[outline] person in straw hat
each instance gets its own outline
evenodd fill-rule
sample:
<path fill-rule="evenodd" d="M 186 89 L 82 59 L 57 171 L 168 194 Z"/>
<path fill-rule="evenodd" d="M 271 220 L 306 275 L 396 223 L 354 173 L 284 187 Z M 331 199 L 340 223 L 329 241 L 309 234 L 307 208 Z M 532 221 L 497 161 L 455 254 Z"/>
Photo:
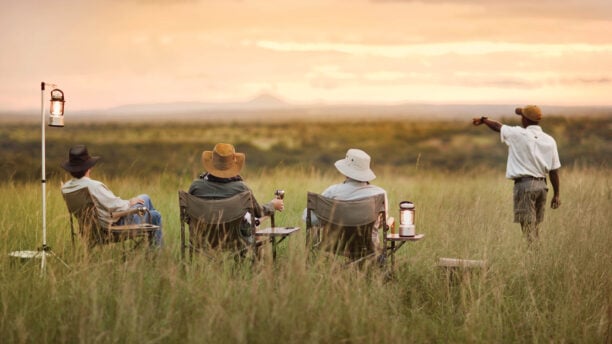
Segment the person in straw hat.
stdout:
<path fill-rule="evenodd" d="M 245 154 L 236 152 L 233 145 L 226 143 L 217 143 L 214 147 L 212 151 L 204 151 L 202 154 L 202 162 L 206 172 L 193 181 L 188 191 L 189 194 L 206 199 L 221 199 L 228 198 L 243 192 L 252 190 L 244 183 L 242 178 L 239 174 L 243 167 L 245 162 Z M 284 208 L 284 200 L 275 198 L 261 207 L 253 196 L 255 204 L 253 216 L 257 219 L 266 216 L 274 214 L 275 211 L 282 211 Z M 248 228 L 248 224 L 242 228 L 241 235 L 246 242 L 253 242 L 254 238 Z"/>
<path fill-rule="evenodd" d="M 553 195 L 550 208 L 557 209 L 561 204 L 559 193 L 559 178 L 558 171 L 561 166 L 556 143 L 553 137 L 543 132 L 539 124 L 543 116 L 540 108 L 535 105 L 528 105 L 522 108 L 516 108 L 515 113 L 521 116 L 522 126 L 510 126 L 491 120 L 486 117 L 474 118 L 472 123 L 477 126 L 484 124 L 494 131 L 500 133 L 501 141 L 508 146 L 508 156 L 506 172 L 506 177 L 514 181 L 514 222 L 521 224 L 522 232 L 530 244 L 539 238 L 539 224 L 543 221 L 548 188 L 545 176 L 549 175 L 553 190 Z"/>
<path fill-rule="evenodd" d="M 62 193 L 69 193 L 84 188 L 88 188 L 91 195 L 95 200 L 96 205 L 100 218 L 101 224 L 106 227 L 114 223 L 110 216 L 111 212 L 126 211 L 132 207 L 147 207 L 151 216 L 150 223 L 160 227 L 155 231 L 153 241 L 151 244 L 160 248 L 162 244 L 162 216 L 154 207 L 150 197 L 146 194 L 142 194 L 128 200 L 124 200 L 114 194 L 106 185 L 99 181 L 90 178 L 91 171 L 101 157 L 89 155 L 86 145 L 76 145 L 70 148 L 69 153 L 68 160 L 62 163 L 61 167 L 71 174 L 72 179 L 63 184 L 61 188 Z M 134 223 L 140 223 L 141 219 L 139 215 L 133 214 L 121 218 L 115 221 L 116 224 L 123 224 L 127 222 Z"/>
<path fill-rule="evenodd" d="M 341 200 L 353 200 L 363 198 L 380 194 L 384 194 L 385 200 L 386 213 L 388 214 L 388 203 L 387 194 L 385 190 L 369 183 L 377 177 L 370 167 L 371 158 L 367 153 L 362 150 L 352 148 L 347 151 L 345 158 L 336 161 L 334 165 L 339 172 L 347 178 L 341 183 L 332 185 L 323 191 L 321 195 L 329 198 Z M 372 241 L 376 249 L 380 251 L 380 241 L 378 233 L 379 224 L 377 224 L 372 233 Z M 318 220 L 315 213 L 311 218 L 312 224 L 317 224 Z M 386 221 L 392 226 L 393 218 L 389 217 Z M 306 219 L 306 208 L 302 217 L 305 222 Z"/>

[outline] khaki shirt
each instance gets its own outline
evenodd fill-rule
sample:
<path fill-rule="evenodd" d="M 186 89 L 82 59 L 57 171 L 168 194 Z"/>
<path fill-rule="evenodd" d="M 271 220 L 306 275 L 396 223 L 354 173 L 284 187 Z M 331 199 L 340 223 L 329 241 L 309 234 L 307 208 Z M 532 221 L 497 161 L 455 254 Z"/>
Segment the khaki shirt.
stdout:
<path fill-rule="evenodd" d="M 99 181 L 91 179 L 88 177 L 83 177 L 78 179 L 74 178 L 63 184 L 61 188 L 62 193 L 68 193 L 87 187 L 96 204 L 100 219 L 101 224 L 106 227 L 113 223 L 110 214 L 111 212 L 124 211 L 128 210 L 130 206 L 129 200 L 124 200 L 114 194 L 106 185 Z"/>

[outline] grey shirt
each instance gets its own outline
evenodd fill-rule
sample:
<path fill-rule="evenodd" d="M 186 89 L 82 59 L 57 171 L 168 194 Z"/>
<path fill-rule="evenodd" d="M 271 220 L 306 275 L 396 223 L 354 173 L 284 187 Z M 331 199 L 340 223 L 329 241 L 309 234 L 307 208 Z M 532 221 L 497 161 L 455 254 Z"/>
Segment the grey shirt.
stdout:
<path fill-rule="evenodd" d="M 386 191 L 378 186 L 372 185 L 366 182 L 362 182 L 348 178 L 342 183 L 333 185 L 327 188 L 321 195 L 329 198 L 341 200 L 353 200 L 363 198 L 380 194 L 384 194 L 385 200 L 385 210 L 388 215 L 388 201 Z M 377 246 L 379 243 L 378 232 L 377 228 L 381 226 L 378 223 L 372 233 L 372 240 Z M 312 214 L 311 220 L 313 224 L 317 224 L 318 220 L 315 214 Z M 302 219 L 306 221 L 306 208 L 303 213 Z"/>

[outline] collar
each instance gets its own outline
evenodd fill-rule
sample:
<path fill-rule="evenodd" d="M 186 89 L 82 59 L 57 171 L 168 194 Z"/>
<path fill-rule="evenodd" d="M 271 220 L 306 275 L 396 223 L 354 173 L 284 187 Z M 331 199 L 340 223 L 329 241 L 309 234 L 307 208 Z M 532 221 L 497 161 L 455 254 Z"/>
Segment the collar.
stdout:
<path fill-rule="evenodd" d="M 352 184 L 365 185 L 369 185 L 369 182 L 365 182 L 356 180 L 349 177 L 347 177 L 343 184 Z"/>
<path fill-rule="evenodd" d="M 243 181 L 243 180 L 240 175 L 237 175 L 233 177 L 227 178 L 223 178 L 217 177 L 209 173 L 205 173 L 199 176 L 200 179 L 218 183 L 228 183 L 236 181 Z"/>
<path fill-rule="evenodd" d="M 526 130 L 542 132 L 543 131 L 541 127 L 538 125 L 530 125 L 525 128 Z"/>

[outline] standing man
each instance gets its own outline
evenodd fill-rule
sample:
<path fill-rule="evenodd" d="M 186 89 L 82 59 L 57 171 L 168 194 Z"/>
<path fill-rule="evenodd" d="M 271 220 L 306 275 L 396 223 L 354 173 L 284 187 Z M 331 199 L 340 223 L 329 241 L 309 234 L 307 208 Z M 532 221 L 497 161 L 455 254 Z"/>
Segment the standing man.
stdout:
<path fill-rule="evenodd" d="M 550 207 L 556 210 L 561 204 L 559 193 L 559 181 L 558 170 L 561 166 L 556 143 L 553 137 L 543 132 L 538 122 L 542 119 L 542 113 L 539 107 L 534 105 L 529 105 L 522 108 L 516 108 L 515 113 L 521 116 L 522 126 L 510 126 L 491 120 L 486 117 L 474 118 L 472 123 L 477 126 L 485 124 L 492 130 L 500 133 L 501 141 L 509 146 L 506 174 L 506 178 L 514 180 L 514 222 L 520 223 L 522 231 L 530 244 L 538 239 L 539 224 L 543 221 L 548 188 L 545 175 L 549 175 L 554 192 Z"/>

